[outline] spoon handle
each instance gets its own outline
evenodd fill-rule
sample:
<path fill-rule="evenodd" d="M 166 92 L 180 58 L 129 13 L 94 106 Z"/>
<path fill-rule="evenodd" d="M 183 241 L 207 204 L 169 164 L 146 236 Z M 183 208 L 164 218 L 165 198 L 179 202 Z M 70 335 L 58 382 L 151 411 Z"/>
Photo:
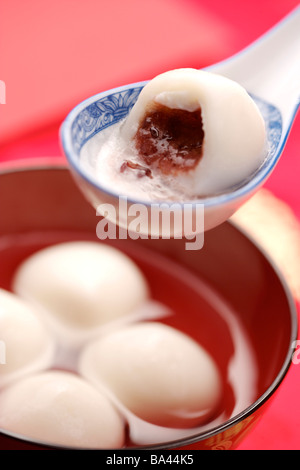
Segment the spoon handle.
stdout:
<path fill-rule="evenodd" d="M 300 102 L 300 7 L 297 7 L 288 15 L 270 30 L 249 46 L 230 58 L 217 64 L 210 69 L 236 81 L 246 88 L 248 92 L 258 96 L 272 103 L 280 109 L 283 117 L 290 121 L 291 115 L 295 114 Z"/>

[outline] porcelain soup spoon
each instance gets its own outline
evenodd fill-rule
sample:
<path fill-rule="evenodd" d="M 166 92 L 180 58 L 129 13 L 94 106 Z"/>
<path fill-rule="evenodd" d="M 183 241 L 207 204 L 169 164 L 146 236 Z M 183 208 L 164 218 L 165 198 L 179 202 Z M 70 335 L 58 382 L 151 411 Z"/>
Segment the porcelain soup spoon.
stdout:
<path fill-rule="evenodd" d="M 171 237 L 192 239 L 198 234 L 202 234 L 225 221 L 260 188 L 271 174 L 281 155 L 299 106 L 300 88 L 300 9 L 299 6 L 268 32 L 241 52 L 226 60 L 204 69 L 225 76 L 241 84 L 252 97 L 258 106 L 265 121 L 269 151 L 264 163 L 252 177 L 237 187 L 218 195 L 181 203 L 167 202 L 162 203 L 137 200 L 119 195 L 118 188 L 103 188 L 98 181 L 92 166 L 88 169 L 82 164 L 81 155 L 82 149 L 96 134 L 125 118 L 136 101 L 140 92 L 147 82 L 131 84 L 100 93 L 82 102 L 69 113 L 61 128 L 61 138 L 64 151 L 74 178 L 83 194 L 96 210 L 98 214 L 105 217 L 106 228 L 98 235 L 100 239 L 116 235 L 116 226 L 125 233 L 130 233 L 132 238 L 138 237 L 165 238 Z M 198 249 L 204 239 L 199 238 L 197 244 L 190 244 L 190 249 Z"/>

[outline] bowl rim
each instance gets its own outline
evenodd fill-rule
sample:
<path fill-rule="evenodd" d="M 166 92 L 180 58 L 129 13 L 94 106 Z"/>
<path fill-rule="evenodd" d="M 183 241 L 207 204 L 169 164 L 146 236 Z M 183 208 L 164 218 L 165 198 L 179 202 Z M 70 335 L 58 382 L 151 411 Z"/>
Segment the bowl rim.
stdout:
<path fill-rule="evenodd" d="M 295 299 L 289 286 L 283 274 L 273 259 L 259 243 L 241 227 L 236 222 L 230 221 L 226 221 L 232 226 L 249 241 L 249 242 L 263 257 L 270 267 L 280 283 L 288 305 L 291 324 L 289 343 L 289 347 L 281 367 L 278 373 L 273 381 L 261 396 L 245 409 L 223 423 L 205 431 L 181 438 L 177 438 L 166 442 L 153 445 L 147 445 L 127 447 L 126 450 L 155 450 L 177 449 L 183 446 L 188 446 L 205 440 L 225 431 L 239 423 L 261 408 L 263 404 L 271 398 L 282 382 L 287 374 L 292 364 L 293 355 L 296 348 L 294 345 L 297 339 L 298 329 L 298 311 Z M 54 161 L 50 157 L 35 158 L 23 160 L 19 162 L 8 163 L 0 166 L 0 178 L 6 174 L 30 171 L 65 171 L 70 173 L 70 169 L 64 160 Z M 9 438 L 44 448 L 74 450 L 86 450 L 81 448 L 48 443 L 12 432 L 0 428 L 0 444 L 2 435 Z"/>
<path fill-rule="evenodd" d="M 150 80 L 135 82 L 110 89 L 97 93 L 81 101 L 71 109 L 60 126 L 59 135 L 62 149 L 73 172 L 96 190 L 111 198 L 118 198 L 119 194 L 112 189 L 102 186 L 93 175 L 84 170 L 79 162 L 79 158 L 73 151 L 71 130 L 74 120 L 85 108 L 101 99 L 113 94 L 123 92 L 128 90 L 145 86 Z M 259 189 L 274 169 L 285 146 L 290 131 L 292 127 L 292 122 L 291 122 L 284 136 L 281 135 L 279 144 L 273 156 L 265 161 L 250 180 L 228 193 L 224 192 L 217 195 L 195 199 L 187 200 L 183 202 L 178 201 L 176 202 L 183 207 L 185 203 L 193 207 L 202 203 L 206 209 L 225 206 L 229 204 L 236 204 L 240 200 L 244 200 Z M 138 199 L 128 195 L 127 198 L 129 204 L 137 204 L 141 203 L 146 206 L 151 206 L 151 201 Z M 174 201 L 164 201 L 163 202 L 168 205 L 174 204 Z M 209 71 L 211 67 L 207 67 L 203 69 Z M 297 112 L 297 107 L 294 111 L 295 116 Z"/>

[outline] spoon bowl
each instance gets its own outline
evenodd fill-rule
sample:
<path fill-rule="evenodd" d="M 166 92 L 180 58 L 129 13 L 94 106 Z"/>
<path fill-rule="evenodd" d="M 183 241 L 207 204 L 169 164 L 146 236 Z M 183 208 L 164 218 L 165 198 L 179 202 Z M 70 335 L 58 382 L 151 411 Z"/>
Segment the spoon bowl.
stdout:
<path fill-rule="evenodd" d="M 120 196 L 117 188 L 105 187 L 98 182 L 92 163 L 90 168 L 82 164 L 81 153 L 83 146 L 106 128 L 112 126 L 127 116 L 147 82 L 143 82 L 127 85 L 97 94 L 80 103 L 69 113 L 61 127 L 61 139 L 64 152 L 75 180 L 83 194 L 96 210 L 98 214 L 105 217 L 106 223 L 102 234 L 98 234 L 99 238 L 107 238 L 110 233 L 116 234 L 114 227 L 118 226 L 120 231 L 127 230 L 133 238 L 141 237 L 184 238 L 197 241 L 189 244 L 189 249 L 198 249 L 202 246 L 204 232 L 218 226 L 226 220 L 260 188 L 270 176 L 281 156 L 299 106 L 300 88 L 300 8 L 298 7 L 268 32 L 244 50 L 228 59 L 204 69 L 225 76 L 241 84 L 252 97 L 260 110 L 265 122 L 268 145 L 268 154 L 262 166 L 246 180 L 239 185 L 215 196 L 181 202 L 142 201 L 129 197 Z"/>

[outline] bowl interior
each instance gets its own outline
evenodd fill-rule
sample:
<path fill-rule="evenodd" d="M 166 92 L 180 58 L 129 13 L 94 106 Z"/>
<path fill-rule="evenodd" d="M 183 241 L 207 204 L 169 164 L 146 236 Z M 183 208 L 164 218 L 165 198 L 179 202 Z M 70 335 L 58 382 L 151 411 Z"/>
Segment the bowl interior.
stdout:
<path fill-rule="evenodd" d="M 143 270 L 150 284 L 153 298 L 164 303 L 177 314 L 165 321 L 193 336 L 202 343 L 214 357 L 222 372 L 224 384 L 224 403 L 225 423 L 217 420 L 207 428 L 197 433 L 193 432 L 185 441 L 173 442 L 177 447 L 185 442 L 197 442 L 227 426 L 231 426 L 256 410 L 271 396 L 282 380 L 289 366 L 292 355 L 292 344 L 297 334 L 296 313 L 292 298 L 281 277 L 271 263 L 252 241 L 231 224 L 226 223 L 206 233 L 203 249 L 195 252 L 186 250 L 184 240 L 128 240 L 109 240 L 100 243 L 110 243 L 130 255 Z M 0 220 L 0 287 L 10 290 L 13 276 L 18 264 L 34 251 L 50 244 L 71 240 L 97 240 L 96 226 L 99 219 L 94 210 L 82 197 L 67 169 L 44 166 L 4 172 L 0 177 L 0 204 L 3 209 Z M 229 379 L 228 368 L 235 369 L 235 383 Z M 15 440 L 12 446 L 20 444 L 21 440 Z"/>

